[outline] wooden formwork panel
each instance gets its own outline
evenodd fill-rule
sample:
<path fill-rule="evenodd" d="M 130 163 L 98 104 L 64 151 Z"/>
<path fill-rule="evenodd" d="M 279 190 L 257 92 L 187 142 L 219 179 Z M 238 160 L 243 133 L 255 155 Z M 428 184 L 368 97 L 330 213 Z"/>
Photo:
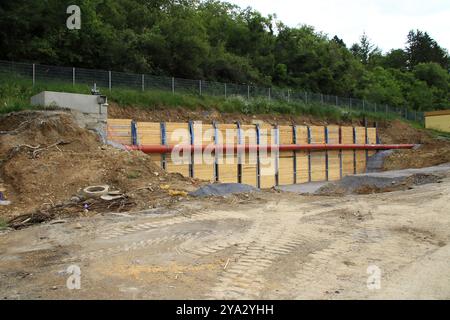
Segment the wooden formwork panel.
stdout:
<path fill-rule="evenodd" d="M 355 127 L 355 136 L 356 144 L 365 144 L 366 142 L 366 131 L 365 127 Z"/>
<path fill-rule="evenodd" d="M 328 151 L 328 179 L 331 181 L 335 181 L 340 179 L 341 177 L 341 160 L 340 151 Z"/>
<path fill-rule="evenodd" d="M 237 183 L 238 181 L 238 157 L 235 155 L 224 155 L 219 161 L 218 169 L 218 173 L 219 181 L 223 183 Z"/>
<path fill-rule="evenodd" d="M 309 181 L 309 151 L 295 151 L 296 163 L 296 183 L 305 183 Z M 295 126 L 296 136 L 296 144 L 304 145 L 309 143 L 308 138 L 308 128 L 305 126 Z"/>
<path fill-rule="evenodd" d="M 253 186 L 257 186 L 257 156 L 256 152 L 245 153 L 244 151 L 240 153 L 242 168 L 242 174 L 241 178 L 243 184 L 248 184 Z M 257 143 L 256 127 L 253 125 L 241 125 L 241 138 L 244 145 L 256 145 Z"/>
<path fill-rule="evenodd" d="M 318 151 L 313 151 L 310 153 L 311 169 L 311 181 L 326 181 L 326 152 Z M 325 144 L 325 130 L 323 126 L 310 126 L 311 138 L 311 144 Z"/>
<path fill-rule="evenodd" d="M 331 181 L 335 181 L 341 179 L 341 164 L 340 151 L 328 151 L 328 179 Z M 327 126 L 328 135 L 328 139 L 327 144 L 340 144 L 339 132 L 340 130 L 339 126 Z"/>
<path fill-rule="evenodd" d="M 353 150 L 343 150 L 342 153 L 342 176 L 353 175 L 354 173 L 354 165 L 355 155 Z M 341 135 L 342 143 L 345 144 L 354 144 L 354 138 L 353 127 L 341 127 Z"/>
<path fill-rule="evenodd" d="M 366 156 L 367 152 L 364 150 L 357 150 L 356 152 L 355 150 L 356 168 L 356 173 L 364 173 L 366 170 Z M 366 128 L 364 127 L 355 127 L 355 136 L 356 144 L 365 144 L 366 142 Z"/>
<path fill-rule="evenodd" d="M 315 182 L 320 181 L 325 181 L 326 179 L 326 152 L 318 151 L 313 151 L 310 153 L 311 169 L 311 181 Z"/>
<path fill-rule="evenodd" d="M 296 154 L 296 162 L 297 166 L 296 175 L 296 182 L 299 183 L 305 183 L 309 181 L 309 152 L 305 151 L 297 151 Z"/>
<path fill-rule="evenodd" d="M 132 119 L 108 119 L 107 124 L 107 139 L 121 144 L 129 145 L 132 143 L 131 130 L 131 125 Z"/>
<path fill-rule="evenodd" d="M 296 126 L 296 144 L 302 144 L 300 145 L 307 144 L 308 144 L 308 128 L 305 126 Z"/>
<path fill-rule="evenodd" d="M 276 181 L 275 177 L 276 173 L 277 151 L 269 151 L 264 149 L 260 149 L 260 188 L 270 188 L 276 185 Z M 267 125 L 262 125 L 259 127 L 260 133 L 260 146 L 264 146 L 275 145 L 276 141 L 276 132 L 273 126 Z"/>
<path fill-rule="evenodd" d="M 203 152 L 199 151 L 195 151 L 193 161 L 193 177 L 203 180 L 211 181 L 215 181 L 215 155 L 212 149 L 205 149 Z M 193 137 L 194 145 L 199 146 L 208 146 L 212 147 L 215 143 L 215 130 L 212 124 L 206 124 L 198 122 L 194 122 L 193 127 Z"/>
<path fill-rule="evenodd" d="M 341 132 L 342 144 L 352 144 L 354 143 L 353 132 L 353 127 L 341 127 Z"/>
<path fill-rule="evenodd" d="M 233 149 L 228 152 L 225 150 L 222 152 L 218 152 L 218 173 L 219 181 L 225 183 L 238 183 L 238 157 L 234 153 Z M 217 124 L 217 145 L 228 145 L 233 146 L 238 144 L 237 125 L 235 124 Z"/>
<path fill-rule="evenodd" d="M 279 185 L 289 185 L 294 184 L 294 166 L 295 152 L 279 152 L 279 157 L 278 164 L 279 162 L 278 171 L 278 179 Z M 279 141 L 280 145 L 285 145 L 294 144 L 293 130 L 293 126 L 278 126 L 279 137 Z"/>
<path fill-rule="evenodd" d="M 279 185 L 289 185 L 294 184 L 294 157 L 293 152 L 281 152 L 280 151 L 278 163 L 279 161 L 279 166 L 278 179 Z"/>
<path fill-rule="evenodd" d="M 280 126 L 278 127 L 279 143 L 281 145 L 285 145 L 294 144 L 293 137 L 293 127 L 291 126 Z"/>
<path fill-rule="evenodd" d="M 185 145 L 190 145 L 190 140 L 189 125 L 186 123 L 166 123 L 166 143 L 168 146 Z M 177 154 L 180 161 L 174 161 L 171 154 L 166 154 L 166 170 L 171 173 L 179 173 L 186 177 L 190 176 L 189 167 L 190 169 L 191 156 L 189 153 L 185 154 L 181 154 Z"/>
<path fill-rule="evenodd" d="M 366 171 L 366 151 L 362 150 L 358 150 L 355 152 L 356 160 L 356 174 L 363 173 Z"/>
<path fill-rule="evenodd" d="M 354 173 L 354 161 L 355 157 L 354 152 L 353 150 L 343 150 L 342 153 L 342 176 L 345 177 L 343 176 L 353 175 Z"/>
<path fill-rule="evenodd" d="M 322 126 L 312 126 L 310 127 L 311 137 L 311 144 L 324 144 L 325 142 L 325 128 Z"/>
<path fill-rule="evenodd" d="M 237 125 L 235 124 L 218 124 L 216 125 L 217 131 L 217 144 L 222 145 L 233 145 L 238 144 L 238 136 Z"/>
<path fill-rule="evenodd" d="M 137 128 L 137 132 L 138 144 L 143 145 L 161 145 L 162 141 L 161 132 L 161 124 L 153 122 L 137 122 L 136 126 Z M 162 155 L 156 154 L 150 154 L 149 157 L 159 166 L 161 166 Z"/>
<path fill-rule="evenodd" d="M 172 157 L 174 156 L 171 154 L 167 154 L 166 157 L 166 170 L 170 173 L 178 173 L 186 177 L 190 177 L 189 166 L 190 160 L 190 155 L 188 154 L 184 155 L 179 159 L 176 162 Z M 178 161 L 179 160 L 181 160 L 181 163 Z"/>
<path fill-rule="evenodd" d="M 371 144 L 377 144 L 377 129 L 375 128 L 367 128 L 367 133 L 368 143 Z M 368 150 L 368 155 L 371 156 L 377 153 L 375 152 L 377 151 L 370 150 L 369 152 Z"/>
<path fill-rule="evenodd" d="M 137 135 L 138 141 L 140 145 L 161 145 L 162 140 L 161 135 L 161 125 L 160 123 L 150 122 L 137 122 L 136 126 L 137 128 Z"/>

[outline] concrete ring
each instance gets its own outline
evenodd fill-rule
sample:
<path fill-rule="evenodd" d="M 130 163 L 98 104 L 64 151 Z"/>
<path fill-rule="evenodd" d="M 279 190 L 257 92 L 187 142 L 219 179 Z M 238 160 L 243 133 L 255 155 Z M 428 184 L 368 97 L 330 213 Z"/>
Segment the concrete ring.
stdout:
<path fill-rule="evenodd" d="M 104 195 L 108 194 L 109 190 L 109 186 L 107 185 L 100 185 L 98 186 L 89 186 L 83 189 L 83 194 L 88 198 L 99 198 Z"/>

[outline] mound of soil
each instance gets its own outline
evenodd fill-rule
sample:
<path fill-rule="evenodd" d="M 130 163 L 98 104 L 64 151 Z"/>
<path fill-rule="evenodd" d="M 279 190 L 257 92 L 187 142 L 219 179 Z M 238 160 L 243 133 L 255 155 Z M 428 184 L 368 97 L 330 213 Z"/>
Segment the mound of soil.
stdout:
<path fill-rule="evenodd" d="M 189 192 L 196 189 L 202 183 L 176 174 L 169 174 L 162 170 L 146 155 L 140 152 L 130 152 L 116 149 L 102 144 L 96 134 L 77 125 L 70 113 L 58 111 L 34 111 L 8 114 L 0 117 L 0 183 L 5 190 L 5 197 L 13 203 L 8 206 L 0 206 L 0 216 L 10 218 L 27 213 L 59 208 L 62 213 L 66 207 L 71 207 L 70 213 L 86 213 L 84 199 L 74 200 L 83 188 L 92 185 L 109 185 L 111 189 L 122 191 L 124 195 L 120 206 L 114 206 L 109 203 L 90 203 L 88 208 L 96 208 L 95 212 L 122 210 L 140 210 L 169 204 L 178 201 L 179 197 L 171 196 L 168 191 L 174 189 Z"/>
<path fill-rule="evenodd" d="M 396 151 L 386 158 L 384 164 L 384 170 L 395 170 L 411 168 L 421 168 L 434 166 L 450 162 L 450 142 L 442 139 L 437 139 L 429 132 L 423 129 L 417 129 L 404 122 L 399 120 L 395 120 L 386 124 L 380 128 L 379 133 L 381 142 L 385 144 L 419 144 L 420 146 L 412 150 L 402 150 Z"/>

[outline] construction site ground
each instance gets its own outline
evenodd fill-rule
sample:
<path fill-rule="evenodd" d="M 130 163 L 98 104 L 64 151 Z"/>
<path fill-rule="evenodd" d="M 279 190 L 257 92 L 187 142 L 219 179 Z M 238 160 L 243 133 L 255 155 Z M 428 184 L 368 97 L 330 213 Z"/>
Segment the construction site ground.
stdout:
<path fill-rule="evenodd" d="M 448 207 L 450 196 L 450 176 L 446 169 L 415 171 L 412 179 L 392 181 L 392 185 L 341 192 L 342 184 L 320 195 L 309 195 L 273 190 L 229 196 L 194 198 L 185 194 L 209 183 L 163 172 L 142 153 L 119 150 L 101 143 L 95 134 L 78 126 L 69 114 L 59 111 L 46 112 L 25 112 L 0 117 L 0 183 L 12 205 L 0 207 L 0 218 L 10 226 L 0 230 L 0 299 L 193 299 L 197 298 L 264 299 L 291 299 L 450 298 L 450 217 Z M 432 167 L 450 162 L 450 144 L 401 121 L 380 124 L 380 136 L 383 143 L 416 143 L 422 146 L 413 150 L 395 152 L 385 159 L 384 170 Z M 87 185 L 107 184 L 123 193 L 123 198 L 114 202 L 91 201 L 86 209 L 80 191 Z M 67 285 L 72 265 L 80 268 L 81 286 L 79 290 L 69 290 Z M 381 272 L 381 289 L 371 291 L 367 285 L 374 267 Z"/>
<path fill-rule="evenodd" d="M 439 182 L 416 186 L 409 190 L 365 195 L 350 195 L 338 197 L 305 196 L 289 193 L 264 192 L 246 195 L 193 200 L 182 202 L 171 210 L 152 210 L 130 215 L 107 214 L 88 219 L 80 218 L 59 224 L 47 223 L 0 235 L 0 298 L 5 299 L 95 299 L 348 299 L 414 299 L 450 299 L 450 217 L 448 206 L 450 199 L 450 178 L 444 177 Z M 81 290 L 69 290 L 66 285 L 68 277 L 67 267 L 77 265 L 81 271 Z M 381 289 L 368 290 L 368 268 L 374 266 L 381 271 Z"/>

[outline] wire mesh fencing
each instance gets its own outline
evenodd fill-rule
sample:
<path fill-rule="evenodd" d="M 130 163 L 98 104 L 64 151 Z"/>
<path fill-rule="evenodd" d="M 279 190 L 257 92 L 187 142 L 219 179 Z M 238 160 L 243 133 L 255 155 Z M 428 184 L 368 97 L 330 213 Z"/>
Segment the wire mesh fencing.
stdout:
<path fill-rule="evenodd" d="M 246 99 L 265 99 L 277 101 L 294 102 L 306 104 L 319 104 L 331 106 L 344 110 L 383 114 L 404 118 L 408 120 L 420 122 L 424 122 L 424 113 L 412 110 L 405 107 L 395 107 L 371 102 L 366 100 L 315 93 L 299 90 L 256 86 L 200 80 L 185 79 L 173 77 L 168 77 L 145 74 L 139 74 L 111 71 L 43 65 L 39 64 L 21 63 L 0 60 L 0 74 L 11 76 L 17 76 L 32 81 L 33 85 L 50 81 L 76 85 L 85 85 L 94 86 L 94 84 L 99 88 L 109 90 L 121 88 L 144 91 L 151 90 L 165 91 L 182 94 L 214 96 L 227 98 L 234 97 L 240 97 Z"/>

